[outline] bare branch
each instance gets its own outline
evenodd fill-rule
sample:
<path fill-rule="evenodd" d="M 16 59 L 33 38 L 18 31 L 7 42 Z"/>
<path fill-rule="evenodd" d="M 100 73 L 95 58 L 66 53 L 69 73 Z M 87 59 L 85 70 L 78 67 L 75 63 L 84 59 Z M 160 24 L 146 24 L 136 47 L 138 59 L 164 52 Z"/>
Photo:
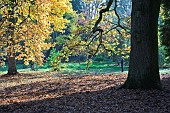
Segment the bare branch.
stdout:
<path fill-rule="evenodd" d="M 99 15 L 99 17 L 97 21 L 96 21 L 93 29 L 93 33 L 97 32 L 95 31 L 99 31 L 98 28 L 99 30 L 98 26 L 98 25 L 101 21 L 103 17 L 103 13 L 107 12 L 107 10 L 108 12 L 113 2 L 113 0 L 109 0 L 109 1 L 106 8 L 100 10 Z M 104 32 L 103 31 L 101 28 L 100 31 Z"/>

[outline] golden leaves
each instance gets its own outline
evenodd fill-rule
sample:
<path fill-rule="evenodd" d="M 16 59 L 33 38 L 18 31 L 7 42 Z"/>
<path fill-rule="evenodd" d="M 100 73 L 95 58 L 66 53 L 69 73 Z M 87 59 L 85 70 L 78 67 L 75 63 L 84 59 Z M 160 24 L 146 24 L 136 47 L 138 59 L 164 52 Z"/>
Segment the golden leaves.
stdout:
<path fill-rule="evenodd" d="M 65 24 L 70 22 L 62 16 L 67 12 L 73 12 L 71 5 L 70 0 L 35 0 L 35 2 L 29 1 L 19 1 L 21 0 L 17 1 L 17 5 L 14 7 L 11 5 L 2 7 L 0 11 L 1 11 L 3 17 L 7 19 L 4 23 L 0 29 L 0 33 L 4 34 L 8 31 L 8 27 L 5 27 L 10 25 L 14 26 L 14 28 L 9 35 L 10 36 L 4 36 L 0 35 L 2 38 L 0 41 L 0 48 L 5 47 L 6 47 L 5 51 L 2 52 L 6 53 L 4 52 L 20 53 L 15 57 L 19 60 L 24 60 L 24 64 L 28 65 L 30 60 L 31 61 L 35 62 L 42 65 L 44 57 L 43 51 L 49 49 L 52 45 L 51 43 L 46 40 L 49 40 L 50 38 L 49 34 L 52 32 L 51 25 L 51 24 L 55 25 L 53 30 L 55 30 L 59 32 L 64 32 L 65 27 L 66 28 Z M 12 23 L 12 22 L 8 21 L 8 17 L 9 18 L 13 17 L 11 18 L 17 18 L 17 21 Z M 7 4 L 10 2 L 6 1 L 1 1 L 1 3 Z M 14 41 L 10 41 L 11 38 Z M 12 12 L 14 13 L 9 13 Z"/>

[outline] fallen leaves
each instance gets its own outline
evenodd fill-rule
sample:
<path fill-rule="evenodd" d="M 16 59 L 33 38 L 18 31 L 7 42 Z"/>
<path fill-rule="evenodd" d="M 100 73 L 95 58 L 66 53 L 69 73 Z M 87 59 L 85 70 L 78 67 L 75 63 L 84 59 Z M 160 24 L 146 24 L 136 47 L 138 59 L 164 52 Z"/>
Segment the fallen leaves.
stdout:
<path fill-rule="evenodd" d="M 96 113 L 126 112 L 151 112 L 155 113 L 166 112 L 170 112 L 170 102 L 169 104 L 170 96 L 170 75 L 163 75 L 161 76 L 164 87 L 164 91 L 152 90 L 124 90 L 126 89 L 116 90 L 125 82 L 127 75 L 125 74 L 120 75 L 116 74 L 110 74 L 94 76 L 90 75 L 78 76 L 70 76 L 72 75 L 64 76 L 47 76 L 48 72 L 46 75 L 40 74 L 36 75 L 32 74 L 26 74 L 18 75 L 12 78 L 6 77 L 0 78 L 0 87 L 1 85 L 0 94 L 0 112 L 19 112 L 23 113 L 30 112 L 38 112 L 45 113 L 49 112 L 60 113 L 85 113 L 89 112 Z M 16 81 L 19 79 L 18 83 Z"/>

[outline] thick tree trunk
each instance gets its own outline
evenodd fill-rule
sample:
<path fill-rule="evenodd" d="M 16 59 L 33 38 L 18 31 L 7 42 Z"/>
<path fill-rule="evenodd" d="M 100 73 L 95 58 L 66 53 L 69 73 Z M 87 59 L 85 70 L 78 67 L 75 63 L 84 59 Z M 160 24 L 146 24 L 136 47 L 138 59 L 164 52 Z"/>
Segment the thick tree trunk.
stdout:
<path fill-rule="evenodd" d="M 158 39 L 157 35 L 158 31 L 158 19 L 160 6 L 161 0 L 132 0 L 132 15 L 131 36 L 131 47 L 130 60 L 128 77 L 125 83 L 122 87 L 122 88 L 133 89 L 141 88 L 142 89 L 162 89 L 161 85 L 159 73 L 158 60 Z"/>
<path fill-rule="evenodd" d="M 18 73 L 17 70 L 16 66 L 16 62 L 15 57 L 8 57 L 8 74 L 10 75 L 14 75 Z"/>

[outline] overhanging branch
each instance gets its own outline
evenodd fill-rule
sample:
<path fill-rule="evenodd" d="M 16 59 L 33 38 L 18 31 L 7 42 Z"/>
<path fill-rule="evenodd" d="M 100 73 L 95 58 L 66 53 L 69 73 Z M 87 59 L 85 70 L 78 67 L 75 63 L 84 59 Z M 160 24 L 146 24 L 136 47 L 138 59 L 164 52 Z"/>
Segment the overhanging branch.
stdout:
<path fill-rule="evenodd" d="M 100 10 L 99 15 L 99 17 L 97 21 L 96 21 L 93 29 L 93 33 L 97 32 L 95 31 L 103 32 L 103 30 L 99 28 L 98 29 L 98 25 L 101 21 L 103 17 L 103 13 L 107 12 L 107 10 L 108 12 L 113 2 L 113 0 L 109 0 L 109 1 L 106 8 Z"/>

